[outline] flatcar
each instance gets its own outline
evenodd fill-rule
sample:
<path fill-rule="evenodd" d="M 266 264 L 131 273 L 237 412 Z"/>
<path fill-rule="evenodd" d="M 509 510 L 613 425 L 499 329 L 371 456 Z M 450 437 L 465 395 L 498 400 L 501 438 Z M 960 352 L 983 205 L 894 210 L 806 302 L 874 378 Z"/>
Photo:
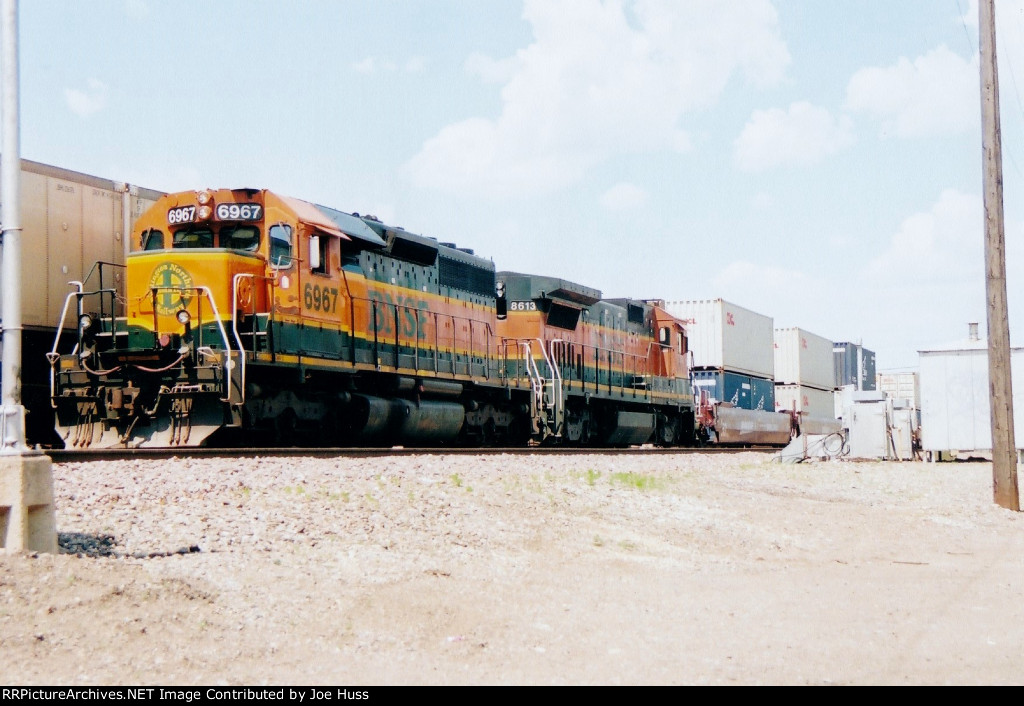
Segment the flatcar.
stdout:
<path fill-rule="evenodd" d="M 694 443 L 695 415 L 683 324 L 652 302 L 602 299 L 599 291 L 554 278 L 503 272 L 471 251 L 388 225 L 371 216 L 345 212 L 260 189 L 217 189 L 166 194 L 135 221 L 127 257 L 123 301 L 114 289 L 77 284 L 60 316 L 76 323 L 76 342 L 71 352 L 51 351 L 50 397 L 59 435 L 67 447 L 195 446 L 222 442 L 341 445 L 423 445 L 555 443 L 605 445 Z"/>

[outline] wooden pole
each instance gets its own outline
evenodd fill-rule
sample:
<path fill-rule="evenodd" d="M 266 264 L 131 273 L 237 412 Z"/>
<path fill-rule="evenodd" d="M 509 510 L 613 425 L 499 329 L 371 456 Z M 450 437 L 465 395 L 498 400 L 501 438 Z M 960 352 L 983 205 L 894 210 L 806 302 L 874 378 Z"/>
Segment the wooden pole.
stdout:
<path fill-rule="evenodd" d="M 980 61 L 981 65 L 982 139 L 983 143 L 986 283 L 991 429 L 993 456 L 994 501 L 1003 508 L 1020 511 L 1013 417 L 1009 333 L 1005 261 L 1001 145 L 994 7 L 994 0 L 979 0 Z"/>

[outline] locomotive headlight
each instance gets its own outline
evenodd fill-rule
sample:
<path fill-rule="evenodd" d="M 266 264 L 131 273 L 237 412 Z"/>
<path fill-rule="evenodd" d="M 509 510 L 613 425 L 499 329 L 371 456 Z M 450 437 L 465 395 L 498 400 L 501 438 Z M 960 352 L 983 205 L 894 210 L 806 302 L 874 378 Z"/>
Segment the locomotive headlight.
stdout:
<path fill-rule="evenodd" d="M 197 216 L 199 220 L 205 220 L 209 219 L 212 214 L 212 210 L 211 206 L 207 205 L 203 205 L 198 208 Z"/>
<path fill-rule="evenodd" d="M 201 191 L 197 193 L 197 200 L 200 205 L 208 205 L 212 200 L 212 195 L 207 191 Z"/>
<path fill-rule="evenodd" d="M 86 331 L 90 329 L 93 324 L 93 320 L 90 314 L 82 314 L 79 319 L 79 326 L 81 331 Z"/>
<path fill-rule="evenodd" d="M 189 312 L 183 309 L 177 312 L 176 318 L 179 323 L 183 325 L 189 325 L 191 318 Z"/>

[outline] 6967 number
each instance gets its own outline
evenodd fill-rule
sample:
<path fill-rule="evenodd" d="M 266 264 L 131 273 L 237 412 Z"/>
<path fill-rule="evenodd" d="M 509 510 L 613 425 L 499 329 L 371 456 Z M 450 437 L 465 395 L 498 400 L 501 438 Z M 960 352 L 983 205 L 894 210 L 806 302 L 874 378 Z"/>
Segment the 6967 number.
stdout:
<path fill-rule="evenodd" d="M 306 284 L 304 290 L 303 297 L 304 307 L 309 310 L 326 313 L 332 313 L 337 311 L 338 289 L 335 287 L 329 287 L 310 284 Z"/>

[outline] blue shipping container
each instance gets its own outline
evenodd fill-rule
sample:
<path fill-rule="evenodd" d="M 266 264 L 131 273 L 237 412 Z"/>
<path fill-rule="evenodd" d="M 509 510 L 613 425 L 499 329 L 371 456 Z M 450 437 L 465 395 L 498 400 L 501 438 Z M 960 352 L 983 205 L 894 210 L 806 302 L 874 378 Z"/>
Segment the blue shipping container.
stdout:
<path fill-rule="evenodd" d="M 775 411 L 775 385 L 773 380 L 754 377 L 751 377 L 751 409 L 760 410 Z"/>
<path fill-rule="evenodd" d="M 730 403 L 737 407 L 744 409 L 751 409 L 751 377 L 737 373 L 712 370 L 693 371 L 695 394 L 704 389 L 714 401 Z"/>

